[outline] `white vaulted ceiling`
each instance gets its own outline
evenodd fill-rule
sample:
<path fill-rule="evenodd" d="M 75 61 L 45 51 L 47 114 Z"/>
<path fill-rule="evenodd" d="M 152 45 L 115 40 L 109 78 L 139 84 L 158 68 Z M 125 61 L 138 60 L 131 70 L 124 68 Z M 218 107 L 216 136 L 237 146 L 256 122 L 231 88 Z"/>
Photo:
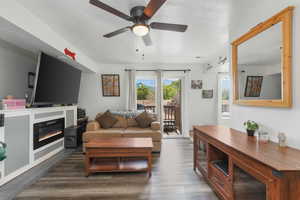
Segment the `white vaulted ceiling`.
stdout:
<path fill-rule="evenodd" d="M 132 24 L 126 21 L 89 4 L 89 0 L 17 0 L 17 2 L 27 9 L 45 23 L 49 25 L 52 29 L 83 52 L 92 59 L 101 63 L 118 63 L 122 64 L 143 63 L 194 63 L 204 62 L 207 58 L 220 50 L 228 40 L 228 31 L 229 5 L 230 0 L 168 0 L 150 21 L 160 22 L 186 24 L 189 26 L 186 33 L 182 33 L 154 30 L 150 32 L 154 46 L 148 47 L 145 46 L 141 39 L 130 32 L 125 33 L 109 39 L 103 38 L 102 35 Z M 142 0 L 101 0 L 105 3 L 125 13 L 129 14 L 130 8 L 140 5 L 145 5 L 150 1 Z M 201 59 L 195 59 L 196 55 L 202 57 Z M 142 54 L 146 55 L 142 60 Z M 138 53 L 135 49 L 139 49 Z"/>

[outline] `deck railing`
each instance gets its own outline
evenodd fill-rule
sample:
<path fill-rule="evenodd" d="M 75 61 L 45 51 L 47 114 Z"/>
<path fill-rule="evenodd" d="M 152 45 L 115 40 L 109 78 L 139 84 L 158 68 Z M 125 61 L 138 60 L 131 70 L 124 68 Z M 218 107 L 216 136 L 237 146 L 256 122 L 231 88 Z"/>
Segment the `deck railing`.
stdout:
<path fill-rule="evenodd" d="M 181 134 L 180 132 L 181 126 L 181 117 L 180 106 L 176 105 L 164 105 L 163 108 L 163 119 L 164 133 L 165 131 L 168 135 L 169 132 L 175 132 Z M 146 110 L 144 111 L 155 113 L 156 111 L 156 106 L 150 105 L 145 105 L 139 104 L 138 109 L 141 110 Z"/>

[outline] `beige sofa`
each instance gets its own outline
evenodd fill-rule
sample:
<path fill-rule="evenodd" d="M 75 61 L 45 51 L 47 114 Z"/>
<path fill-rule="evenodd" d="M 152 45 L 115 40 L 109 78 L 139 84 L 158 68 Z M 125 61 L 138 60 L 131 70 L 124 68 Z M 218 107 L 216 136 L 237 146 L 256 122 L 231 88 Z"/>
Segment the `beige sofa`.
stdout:
<path fill-rule="evenodd" d="M 118 120 L 117 122 L 112 128 L 106 129 L 101 128 L 101 125 L 95 120 L 88 123 L 86 131 L 83 135 L 83 150 L 85 150 L 85 143 L 86 143 L 94 139 L 109 138 L 119 137 L 134 138 L 152 138 L 153 144 L 154 145 L 153 152 L 160 152 L 161 148 L 161 144 L 162 136 L 160 129 L 160 123 L 156 121 L 151 123 L 151 127 L 147 128 L 140 128 L 134 118 L 126 117 L 120 115 L 114 114 L 112 115 Z M 97 118 L 103 113 L 99 113 L 96 117 Z"/>

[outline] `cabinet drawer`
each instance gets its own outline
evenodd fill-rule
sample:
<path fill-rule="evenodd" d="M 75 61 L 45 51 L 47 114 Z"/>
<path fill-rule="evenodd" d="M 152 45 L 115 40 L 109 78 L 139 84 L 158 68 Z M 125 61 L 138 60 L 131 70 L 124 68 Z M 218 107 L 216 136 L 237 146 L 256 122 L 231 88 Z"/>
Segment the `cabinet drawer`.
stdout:
<path fill-rule="evenodd" d="M 215 168 L 211 163 L 209 166 L 209 180 L 219 195 L 224 199 L 229 199 L 233 196 L 232 193 L 232 183 L 229 177 L 222 173 L 219 169 Z"/>

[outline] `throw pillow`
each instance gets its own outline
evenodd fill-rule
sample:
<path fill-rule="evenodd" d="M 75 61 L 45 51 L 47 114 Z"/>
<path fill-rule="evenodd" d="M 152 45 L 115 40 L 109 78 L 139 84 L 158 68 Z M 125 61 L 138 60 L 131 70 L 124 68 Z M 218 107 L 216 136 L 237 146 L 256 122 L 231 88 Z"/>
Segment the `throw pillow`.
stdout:
<path fill-rule="evenodd" d="M 117 123 L 114 124 L 112 128 L 126 128 L 128 127 L 127 120 L 127 119 L 122 116 L 113 114 L 112 115 L 118 120 Z"/>
<path fill-rule="evenodd" d="M 140 128 L 148 128 L 152 125 L 151 124 L 153 121 L 152 117 L 151 117 L 146 111 L 142 113 L 135 118 L 135 119 L 138 124 Z"/>
<path fill-rule="evenodd" d="M 106 111 L 105 113 L 96 119 L 96 121 L 98 121 L 102 128 L 107 129 L 112 128 L 115 123 L 117 123 L 118 120 L 114 117 L 112 115 L 109 111 Z"/>

